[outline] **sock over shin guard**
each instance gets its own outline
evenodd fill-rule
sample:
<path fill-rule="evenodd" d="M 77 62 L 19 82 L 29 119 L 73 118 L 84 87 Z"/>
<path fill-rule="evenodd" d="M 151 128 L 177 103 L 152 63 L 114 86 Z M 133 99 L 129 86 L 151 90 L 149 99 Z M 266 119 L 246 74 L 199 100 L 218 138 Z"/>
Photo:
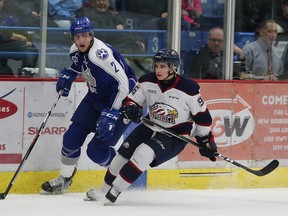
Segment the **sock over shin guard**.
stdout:
<path fill-rule="evenodd" d="M 131 158 L 122 168 L 119 173 L 119 174 L 113 182 L 113 185 L 117 190 L 122 191 L 126 190 L 149 166 L 149 165 L 153 160 L 155 156 L 154 152 L 149 146 L 145 144 L 141 144 L 141 145 L 137 147 L 134 153 Z"/>

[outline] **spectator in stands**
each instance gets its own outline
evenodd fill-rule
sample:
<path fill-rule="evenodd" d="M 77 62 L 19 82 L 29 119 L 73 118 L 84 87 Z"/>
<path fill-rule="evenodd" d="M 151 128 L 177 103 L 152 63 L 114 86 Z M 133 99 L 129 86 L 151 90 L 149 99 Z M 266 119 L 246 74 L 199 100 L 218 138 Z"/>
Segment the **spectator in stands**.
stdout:
<path fill-rule="evenodd" d="M 198 51 L 188 70 L 185 72 L 187 76 L 191 78 L 210 79 L 223 79 L 223 67 L 222 62 L 223 58 L 224 38 L 224 34 L 223 29 L 218 27 L 213 27 L 208 33 L 208 40 L 206 44 Z M 234 44 L 234 51 L 237 55 L 239 60 L 243 59 L 243 54 L 241 49 Z"/>
<path fill-rule="evenodd" d="M 9 11 L 9 14 L 11 14 L 16 17 L 20 17 L 18 19 L 22 21 L 18 23 L 20 24 L 18 25 L 25 26 L 40 27 L 41 9 L 41 0 L 11 0 L 7 1 L 7 0 L 5 5 Z M 49 27 L 59 27 L 50 16 L 48 16 L 47 25 Z"/>
<path fill-rule="evenodd" d="M 83 6 L 83 1 L 81 0 L 48 0 L 48 14 L 59 27 L 64 28 L 70 28 L 71 22 L 76 16 L 76 12 Z"/>
<path fill-rule="evenodd" d="M 18 30 L 12 29 L 0 29 L 0 65 L 2 69 L 2 73 L 14 74 L 12 70 L 8 65 L 8 59 L 20 60 L 22 61 L 22 65 L 18 72 L 22 74 L 22 68 L 27 67 L 35 67 L 37 63 L 38 55 L 38 49 L 34 47 L 33 43 L 29 39 L 23 32 Z M 9 4 L 6 5 L 6 0 L 0 0 L 0 22 L 1 26 L 19 26 L 19 18 L 11 15 L 12 8 L 8 8 Z"/>
<path fill-rule="evenodd" d="M 90 18 L 94 25 L 94 28 L 99 29 L 117 29 L 122 30 L 126 28 L 125 20 L 117 11 L 110 9 L 110 0 L 91 0 L 91 5 L 85 5 L 81 12 L 82 14 L 77 13 L 77 16 L 86 16 Z M 145 50 L 145 46 L 140 36 L 133 34 L 121 31 L 117 32 L 104 32 L 96 31 L 95 34 L 101 41 L 101 39 L 117 48 L 121 53 L 132 54 L 137 53 L 137 54 L 141 53 Z"/>
<path fill-rule="evenodd" d="M 257 32 L 257 28 L 260 22 L 266 19 L 267 19 L 268 16 L 272 14 L 273 2 L 270 0 L 236 0 L 235 21 L 235 31 L 244 32 Z"/>
<path fill-rule="evenodd" d="M 6 2 L 12 6 L 8 6 L 13 10 L 10 12 L 15 13 L 20 17 L 21 21 L 21 26 L 39 26 L 39 21 L 41 16 L 40 9 L 41 0 L 10 0 Z"/>
<path fill-rule="evenodd" d="M 125 27 L 125 19 L 116 11 L 112 8 L 110 8 L 110 0 L 90 0 L 90 4 L 84 5 L 83 10 L 81 10 L 81 14 L 77 13 L 77 16 L 84 15 L 88 16 L 92 21 L 93 19 L 94 27 L 96 28 L 103 29 L 101 28 L 112 29 L 124 29 Z"/>
<path fill-rule="evenodd" d="M 277 80 L 279 75 L 283 74 L 283 65 L 280 57 L 276 51 L 276 47 L 272 45 L 275 41 L 277 36 L 277 23 L 272 20 L 266 20 L 259 24 L 259 38 L 255 41 L 245 45 L 242 50 L 245 57 L 246 70 L 252 72 L 249 74 L 244 74 L 239 78 L 244 79 L 250 79 L 271 80 Z"/>
<path fill-rule="evenodd" d="M 128 17 L 132 17 L 138 23 L 138 28 L 142 29 L 155 30 L 167 30 L 168 4 L 168 0 L 144 0 L 146 1 L 140 0 L 119 0 L 116 3 L 117 9 L 122 10 Z M 190 30 L 190 23 L 183 19 L 181 21 L 181 30 Z"/>
<path fill-rule="evenodd" d="M 273 14 L 275 22 L 279 25 L 279 33 L 288 33 L 288 0 L 282 0 L 281 4 L 280 5 L 279 10 L 276 10 L 276 13 Z"/>
<path fill-rule="evenodd" d="M 199 0 L 182 0 L 182 6 L 181 4 L 182 10 L 182 12 L 181 10 L 183 20 L 184 20 L 191 24 L 190 29 L 191 29 L 194 27 L 198 28 L 199 26 L 200 28 L 199 19 L 200 17 L 202 12 L 201 1 Z"/>
<path fill-rule="evenodd" d="M 156 29 L 163 30 L 167 29 L 167 20 L 166 22 L 167 16 L 168 4 L 167 0 L 157 0 L 156 4 L 154 0 L 129 0 L 125 1 L 118 0 L 118 4 L 119 9 L 126 10 L 122 12 L 124 12 L 130 17 L 134 17 L 135 20 L 136 18 L 140 29 Z M 125 7 L 120 4 L 124 4 L 125 2 Z"/>

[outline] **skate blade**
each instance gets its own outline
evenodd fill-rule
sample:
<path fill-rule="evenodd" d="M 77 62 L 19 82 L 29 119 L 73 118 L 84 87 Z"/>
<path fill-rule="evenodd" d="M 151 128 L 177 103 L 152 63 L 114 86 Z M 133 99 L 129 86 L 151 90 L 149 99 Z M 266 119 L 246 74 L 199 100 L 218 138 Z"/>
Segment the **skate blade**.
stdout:
<path fill-rule="evenodd" d="M 96 202 L 100 200 L 95 199 L 93 199 L 86 197 L 82 200 L 85 201 L 89 201 L 87 202 L 91 201 L 89 202 Z"/>
<path fill-rule="evenodd" d="M 113 204 L 110 202 L 110 201 L 103 198 L 99 199 L 91 199 L 87 197 L 86 197 L 82 200 L 86 202 L 86 201 L 91 202 L 95 202 L 96 205 L 101 206 L 109 206 Z"/>
<path fill-rule="evenodd" d="M 113 203 L 106 198 L 101 202 L 103 202 L 103 206 L 112 206 L 115 204 Z"/>
<path fill-rule="evenodd" d="M 66 192 L 61 191 L 51 192 L 44 191 L 43 188 L 40 192 L 40 195 L 61 195 L 65 193 Z"/>

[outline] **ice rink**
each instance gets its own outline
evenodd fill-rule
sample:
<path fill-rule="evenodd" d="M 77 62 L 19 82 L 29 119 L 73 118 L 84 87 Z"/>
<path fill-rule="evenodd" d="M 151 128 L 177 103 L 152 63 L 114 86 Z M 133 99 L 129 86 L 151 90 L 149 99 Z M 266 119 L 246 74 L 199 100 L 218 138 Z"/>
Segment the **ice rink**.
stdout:
<path fill-rule="evenodd" d="M 154 216 L 183 216 L 187 215 L 204 216 L 226 216 L 230 215 L 235 216 L 287 216 L 288 208 L 288 188 L 278 189 L 231 189 L 217 190 L 193 190 L 171 191 L 148 191 L 150 190 L 134 191 L 130 190 L 121 194 L 115 204 L 108 206 L 103 206 L 103 202 L 82 201 L 86 193 L 68 193 L 64 195 L 49 196 L 47 195 L 21 195 L 9 194 L 4 200 L 0 200 L 0 205 L 1 215 L 18 216 L 54 216 L 58 215 L 77 216 Z"/>

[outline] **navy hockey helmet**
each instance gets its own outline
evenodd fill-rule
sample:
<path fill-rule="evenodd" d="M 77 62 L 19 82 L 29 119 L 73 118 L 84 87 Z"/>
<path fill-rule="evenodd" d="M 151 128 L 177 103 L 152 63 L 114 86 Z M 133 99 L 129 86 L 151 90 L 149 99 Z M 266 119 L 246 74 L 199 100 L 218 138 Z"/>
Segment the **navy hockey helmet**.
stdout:
<path fill-rule="evenodd" d="M 72 37 L 77 34 L 84 33 L 88 33 L 86 32 L 93 33 L 93 24 L 89 18 L 87 17 L 78 17 L 80 18 L 75 18 L 71 25 L 70 30 Z"/>
<path fill-rule="evenodd" d="M 167 63 L 171 66 L 176 66 L 177 68 L 180 64 L 180 58 L 178 52 L 172 49 L 160 49 L 154 56 L 154 62 L 162 62 Z"/>

